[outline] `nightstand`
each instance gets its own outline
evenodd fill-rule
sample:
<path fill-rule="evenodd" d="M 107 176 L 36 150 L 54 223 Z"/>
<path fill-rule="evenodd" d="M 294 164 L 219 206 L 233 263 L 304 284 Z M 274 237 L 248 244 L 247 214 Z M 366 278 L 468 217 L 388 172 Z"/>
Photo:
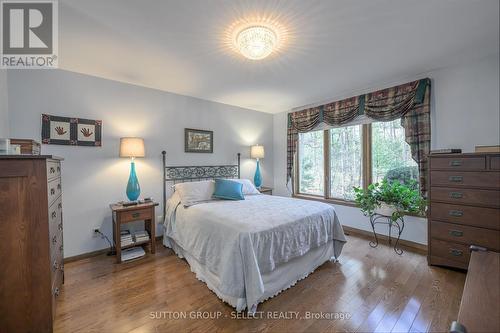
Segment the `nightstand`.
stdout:
<path fill-rule="evenodd" d="M 149 202 L 126 207 L 119 203 L 113 204 L 110 205 L 113 217 L 113 237 L 116 253 L 116 262 L 121 264 L 121 251 L 124 249 L 136 246 L 144 245 L 148 246 L 151 254 L 155 254 L 155 207 L 160 204 L 153 202 Z M 121 225 L 131 222 L 139 221 L 144 220 L 145 230 L 150 234 L 150 240 L 136 243 L 123 247 L 121 245 L 121 239 L 120 235 Z"/>
<path fill-rule="evenodd" d="M 273 189 L 268 187 L 263 187 L 263 186 L 258 190 L 263 194 L 272 195 L 272 193 Z"/>

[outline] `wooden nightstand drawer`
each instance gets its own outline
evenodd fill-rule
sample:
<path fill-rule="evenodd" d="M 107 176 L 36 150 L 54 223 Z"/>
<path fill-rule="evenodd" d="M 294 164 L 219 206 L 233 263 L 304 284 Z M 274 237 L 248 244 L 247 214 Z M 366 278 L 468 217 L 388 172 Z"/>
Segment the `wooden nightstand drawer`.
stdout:
<path fill-rule="evenodd" d="M 121 219 L 120 219 L 122 223 L 127 222 L 139 220 L 148 220 L 152 218 L 152 209 L 150 208 L 146 208 L 144 209 L 143 209 L 131 211 L 120 212 Z"/>

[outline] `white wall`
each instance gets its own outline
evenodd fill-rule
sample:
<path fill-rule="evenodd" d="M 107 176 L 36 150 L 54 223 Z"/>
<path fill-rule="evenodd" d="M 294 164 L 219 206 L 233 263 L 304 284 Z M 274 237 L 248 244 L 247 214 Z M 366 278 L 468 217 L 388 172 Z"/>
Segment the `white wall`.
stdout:
<path fill-rule="evenodd" d="M 63 196 L 65 256 L 72 256 L 107 247 L 105 241 L 93 237 L 92 230 L 95 226 L 101 227 L 104 233 L 111 237 L 111 214 L 108 204 L 126 199 L 125 190 L 129 172 L 129 160 L 118 158 L 119 138 L 125 136 L 139 136 L 145 139 L 147 158 L 137 160 L 136 166 L 143 196 L 153 196 L 157 201 L 161 201 L 162 185 L 161 151 L 166 149 L 168 165 L 208 165 L 236 163 L 236 152 L 242 152 L 242 177 L 253 179 L 255 161 L 249 159 L 249 146 L 257 143 L 265 145 L 267 156 L 273 157 L 273 124 L 272 115 L 231 106 L 79 74 L 60 70 L 28 70 L 9 72 L 8 82 L 11 137 L 30 138 L 40 141 L 42 113 L 65 116 L 103 120 L 103 146 L 99 148 L 49 145 L 42 145 L 42 154 L 52 154 L 63 157 Z M 214 154 L 184 154 L 184 132 L 185 127 L 214 130 Z M 265 185 L 273 186 L 273 158 L 262 159 L 262 171 Z M 157 216 L 162 212 L 161 205 L 157 210 Z"/>
<path fill-rule="evenodd" d="M 7 81 L 7 70 L 0 69 L 0 138 L 9 138 L 9 121 L 8 104 Z"/>
<path fill-rule="evenodd" d="M 432 83 L 431 114 L 432 136 L 431 143 L 432 149 L 441 148 L 460 148 L 465 152 L 472 152 L 475 145 L 492 145 L 500 143 L 499 67 L 499 54 L 481 60 L 445 68 L 427 73 L 401 79 L 375 87 L 354 91 L 349 94 L 332 98 L 334 100 L 359 95 L 367 92 L 420 78 L 427 77 L 431 78 Z M 274 182 L 275 188 L 274 193 L 285 196 L 290 195 L 285 183 L 286 173 L 286 141 L 287 111 L 274 115 Z M 427 245 L 427 219 L 413 217 L 406 217 L 405 228 L 402 238 L 408 240 Z M 342 224 L 364 230 L 371 230 L 368 219 L 362 215 L 358 208 L 335 205 L 336 209 Z M 380 228 L 380 233 L 388 233 Z"/>

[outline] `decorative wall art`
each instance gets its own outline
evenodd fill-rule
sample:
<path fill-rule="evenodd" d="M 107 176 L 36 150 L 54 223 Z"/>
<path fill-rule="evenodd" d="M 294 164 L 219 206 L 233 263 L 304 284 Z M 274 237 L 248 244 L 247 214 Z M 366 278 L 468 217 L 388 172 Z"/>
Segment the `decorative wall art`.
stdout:
<path fill-rule="evenodd" d="M 193 129 L 185 128 L 185 152 L 202 153 L 213 153 L 213 131 Z"/>
<path fill-rule="evenodd" d="M 102 121 L 77 118 L 64 117 L 42 114 L 42 144 L 68 145 L 89 146 L 102 146 Z"/>

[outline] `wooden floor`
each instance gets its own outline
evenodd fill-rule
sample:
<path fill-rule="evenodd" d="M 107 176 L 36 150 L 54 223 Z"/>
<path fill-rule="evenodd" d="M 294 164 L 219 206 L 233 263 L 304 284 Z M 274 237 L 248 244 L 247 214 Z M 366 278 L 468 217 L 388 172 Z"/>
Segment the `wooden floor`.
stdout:
<path fill-rule="evenodd" d="M 326 263 L 308 277 L 274 298 L 259 305 L 258 311 L 263 311 L 261 319 L 233 318 L 233 309 L 221 301 L 201 282 L 197 280 L 186 263 L 160 244 L 156 255 L 132 263 L 114 264 L 114 258 L 103 255 L 66 264 L 65 284 L 58 301 L 55 332 L 221 332 L 428 332 L 447 332 L 452 320 L 456 319 L 465 279 L 465 273 L 446 269 L 427 266 L 425 255 L 406 251 L 402 256 L 396 255 L 390 247 L 382 244 L 377 248 L 370 248 L 367 239 L 349 236 L 339 263 Z M 307 311 L 316 316 L 334 316 L 337 312 L 337 319 L 307 318 Z M 200 315 L 220 318 L 190 319 Z M 278 318 L 282 315 L 295 318 L 297 314 L 300 319 Z M 188 318 L 177 318 L 184 315 Z"/>

